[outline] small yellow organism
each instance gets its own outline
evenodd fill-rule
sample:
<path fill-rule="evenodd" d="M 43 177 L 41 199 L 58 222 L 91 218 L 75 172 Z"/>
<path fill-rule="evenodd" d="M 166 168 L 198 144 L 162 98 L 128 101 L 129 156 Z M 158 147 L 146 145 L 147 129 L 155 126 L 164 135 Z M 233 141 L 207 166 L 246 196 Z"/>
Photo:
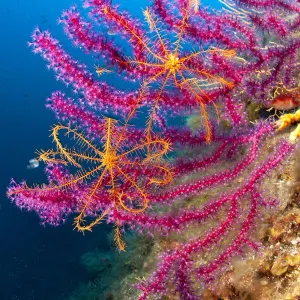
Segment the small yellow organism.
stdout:
<path fill-rule="evenodd" d="M 300 124 L 298 124 L 296 128 L 297 129 L 294 129 L 291 133 L 289 137 L 289 140 L 294 143 L 296 140 L 297 139 L 300 137 Z"/>
<path fill-rule="evenodd" d="M 298 122 L 300 122 L 300 109 L 298 109 L 295 113 L 285 114 L 281 116 L 280 117 L 278 121 L 276 121 L 276 126 L 278 130 L 282 130 L 288 127 L 293 123 Z M 289 137 L 289 139 L 293 144 L 300 136 L 300 124 L 298 124 L 296 128 L 291 133 Z"/>
<path fill-rule="evenodd" d="M 104 74 L 105 73 L 110 73 L 111 71 L 107 69 L 99 67 L 100 66 L 95 66 L 95 69 L 98 76 L 100 76 Z"/>

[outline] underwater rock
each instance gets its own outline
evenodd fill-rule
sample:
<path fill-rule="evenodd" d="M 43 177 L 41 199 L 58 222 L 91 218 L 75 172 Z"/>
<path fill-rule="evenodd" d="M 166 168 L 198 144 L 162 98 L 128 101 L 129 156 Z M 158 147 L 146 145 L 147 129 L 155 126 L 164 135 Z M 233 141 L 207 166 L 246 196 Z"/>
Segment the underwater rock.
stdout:
<path fill-rule="evenodd" d="M 286 255 L 280 255 L 275 261 L 271 269 L 271 271 L 272 275 L 276 276 L 280 276 L 284 274 L 288 269 L 289 265 L 288 261 L 285 256 Z"/>
<path fill-rule="evenodd" d="M 271 273 L 276 276 L 280 276 L 286 272 L 290 266 L 292 267 L 298 265 L 300 262 L 300 256 L 297 252 L 295 253 L 290 253 L 280 254 L 275 261 L 271 269 Z"/>

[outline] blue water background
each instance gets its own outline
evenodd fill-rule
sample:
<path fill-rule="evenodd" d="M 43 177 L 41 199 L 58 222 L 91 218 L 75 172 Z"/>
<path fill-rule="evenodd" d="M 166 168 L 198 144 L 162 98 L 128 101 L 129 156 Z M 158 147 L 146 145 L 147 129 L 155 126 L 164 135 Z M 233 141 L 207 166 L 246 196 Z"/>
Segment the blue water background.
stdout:
<path fill-rule="evenodd" d="M 105 224 L 95 228 L 92 234 L 83 235 L 73 230 L 72 219 L 66 225 L 55 228 L 48 226 L 44 227 L 39 224 L 39 220 L 36 214 L 20 210 L 7 199 L 5 193 L 11 177 L 19 181 L 25 178 L 29 183 L 45 181 L 43 166 L 33 170 L 26 170 L 27 161 L 34 157 L 35 149 L 47 149 L 53 147 L 49 133 L 50 128 L 56 121 L 53 113 L 45 108 L 45 100 L 57 89 L 64 91 L 72 97 L 72 93 L 64 85 L 56 81 L 53 72 L 46 69 L 45 63 L 39 55 L 34 55 L 27 45 L 34 27 L 38 26 L 42 29 L 49 29 L 55 38 L 59 39 L 64 48 L 78 59 L 92 66 L 92 59 L 73 47 L 70 41 L 65 37 L 61 26 L 57 25 L 57 20 L 62 10 L 68 8 L 76 2 L 81 7 L 81 1 L 67 0 L 10 0 L 1 2 L 0 11 L 0 64 L 0 92 L 1 172 L 0 233 L 0 300 L 52 300 L 59 299 L 76 288 L 80 282 L 88 279 L 88 275 L 79 262 L 80 256 L 84 253 L 97 247 L 102 251 L 110 251 L 106 236 L 111 228 Z M 141 16 L 141 9 L 150 3 L 145 0 L 120 0 L 121 8 L 128 9 L 134 16 Z M 216 4 L 216 0 L 207 2 L 211 4 Z"/>

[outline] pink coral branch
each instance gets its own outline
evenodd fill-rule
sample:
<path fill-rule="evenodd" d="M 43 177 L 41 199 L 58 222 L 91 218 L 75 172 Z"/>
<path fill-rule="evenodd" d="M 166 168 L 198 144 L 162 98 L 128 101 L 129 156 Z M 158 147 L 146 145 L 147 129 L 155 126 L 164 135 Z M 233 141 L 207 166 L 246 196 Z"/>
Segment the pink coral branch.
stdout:
<path fill-rule="evenodd" d="M 192 254 L 203 250 L 218 242 L 232 227 L 238 217 L 238 203 L 246 194 L 251 193 L 250 211 L 241 225 L 239 232 L 236 237 L 228 247 L 220 253 L 217 258 L 197 270 L 198 276 L 208 279 L 214 271 L 220 268 L 245 242 L 245 238 L 252 226 L 253 221 L 257 214 L 257 197 L 260 197 L 255 190 L 256 186 L 262 179 L 269 172 L 279 165 L 293 150 L 293 146 L 285 142 L 282 142 L 275 153 L 265 161 L 254 171 L 245 184 L 229 195 L 225 195 L 220 198 L 217 203 L 224 202 L 229 202 L 230 204 L 226 219 L 220 223 L 217 227 L 208 233 L 203 238 L 197 239 L 197 238 L 179 246 L 173 251 L 162 256 L 161 264 L 146 283 L 142 283 L 137 287 L 143 292 L 139 300 L 148 299 L 151 293 L 158 294 L 164 294 L 167 279 L 172 267 L 176 265 L 176 261 L 188 260 Z"/>

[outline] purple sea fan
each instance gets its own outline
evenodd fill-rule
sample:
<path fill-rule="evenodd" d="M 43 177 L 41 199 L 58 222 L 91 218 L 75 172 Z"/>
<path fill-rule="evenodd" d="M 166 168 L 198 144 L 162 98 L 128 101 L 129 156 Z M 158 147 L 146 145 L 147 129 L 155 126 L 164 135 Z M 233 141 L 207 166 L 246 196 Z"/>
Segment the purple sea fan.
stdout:
<path fill-rule="evenodd" d="M 211 63 L 214 68 L 226 76 L 233 79 L 235 87 L 232 91 L 235 95 L 235 92 L 243 81 L 243 79 L 250 71 L 251 66 L 243 59 L 244 56 L 251 57 L 251 63 L 262 61 L 263 58 L 261 52 L 257 48 L 257 43 L 258 37 L 255 31 L 246 24 L 237 20 L 235 16 L 208 9 L 201 5 L 195 12 L 190 6 L 190 1 L 176 1 L 154 0 L 150 10 L 165 24 L 170 25 L 166 28 L 171 32 L 179 32 L 182 27 L 181 19 L 189 10 L 189 16 L 186 20 L 182 34 L 183 38 L 194 45 L 201 46 L 204 50 L 212 46 L 218 49 L 226 49 L 234 54 L 230 60 L 225 57 L 216 51 L 211 57 Z M 246 118 L 243 109 L 244 105 L 240 96 L 232 99 L 231 90 L 227 89 L 215 94 L 216 102 L 221 108 L 220 115 L 224 118 L 229 120 L 235 126 L 239 126 L 246 123 Z"/>
<path fill-rule="evenodd" d="M 167 240 L 172 235 L 181 234 L 173 244 L 167 243 L 159 264 L 152 276 L 138 285 L 143 300 L 153 295 L 179 294 L 182 299 L 199 299 L 203 284 L 212 282 L 235 255 L 240 255 L 249 246 L 258 250 L 251 238 L 251 233 L 263 207 L 270 206 L 275 201 L 266 199 L 259 187 L 265 176 L 285 161 L 294 148 L 286 142 L 277 140 L 275 149 L 268 149 L 268 139 L 274 136 L 274 127 L 267 122 L 240 129 L 238 125 L 245 121 L 241 98 L 242 92 L 254 96 L 260 92 L 264 93 L 281 80 L 285 86 L 289 80 L 285 62 L 293 69 L 292 76 L 296 75 L 299 41 L 290 35 L 296 23 L 283 24 L 270 12 L 267 20 L 238 18 L 233 14 L 218 13 L 200 8 L 193 11 L 188 5 L 189 1 L 175 1 L 169 4 L 164 0 L 156 0 L 150 8 L 145 9 L 144 14 L 148 24 L 149 38 L 141 24 L 109 1 L 89 0 L 85 3 L 96 23 L 102 23 L 127 41 L 132 51 L 130 58 L 109 38 L 94 31 L 92 23 L 84 20 L 75 7 L 63 13 L 60 21 L 69 37 L 86 52 L 104 57 L 103 61 L 111 71 L 117 70 L 125 79 L 139 80 L 142 86 L 135 92 L 124 92 L 96 79 L 86 66 L 73 59 L 47 31 L 34 30 L 30 45 L 35 53 L 40 53 L 59 79 L 83 97 L 77 102 L 60 92 L 53 93 L 47 104 L 67 126 L 60 124 L 54 127 L 52 133 L 57 149 L 42 152 L 38 159 L 47 163 L 48 184 L 31 188 L 12 181 L 7 194 L 19 207 L 37 212 L 43 222 L 55 225 L 64 222 L 68 215 L 76 213 L 75 226 L 81 231 L 90 230 L 105 219 L 115 224 L 115 239 L 120 250 L 124 250 L 125 246 L 121 238 L 121 231 L 125 226 L 159 235 Z M 185 128 L 170 127 L 165 117 L 171 115 L 185 114 L 192 109 L 199 108 L 207 131 L 193 133 Z M 220 102 L 236 127 L 222 134 L 209 117 L 208 106 L 219 112 Z M 297 12 L 296 5 L 282 7 L 285 1 L 254 1 L 242 2 L 244 11 L 253 7 L 263 10 L 269 8 Z M 269 25 L 277 35 L 286 39 L 281 44 L 261 47 L 262 37 L 256 33 L 256 28 L 262 29 Z M 142 105 L 150 108 L 145 130 L 131 126 Z M 175 150 L 188 147 L 192 157 L 173 157 L 168 163 L 163 159 L 171 147 Z M 101 118 L 102 114 L 109 111 L 126 120 L 122 125 L 114 118 Z M 68 148 L 60 139 L 71 137 L 76 146 Z M 175 34 L 176 38 L 164 38 L 160 30 Z M 107 69 L 97 66 L 95 74 L 101 75 Z M 212 142 L 208 148 L 204 147 L 205 140 Z M 74 167 L 80 172 L 71 176 Z M 183 42 L 187 42 L 188 48 L 183 50 Z M 197 50 L 191 51 L 191 46 L 198 46 Z"/>
<path fill-rule="evenodd" d="M 35 187 L 30 190 L 25 182 L 19 184 L 12 180 L 7 192 L 8 195 L 12 201 L 20 208 L 36 212 L 39 216 L 43 225 L 48 224 L 55 226 L 59 225 L 65 222 L 68 216 L 75 211 L 78 211 L 79 207 L 82 202 L 85 186 L 81 184 L 76 185 L 72 190 L 66 191 L 68 190 L 47 189 L 45 185 L 41 187 Z M 49 186 L 53 186 L 56 184 L 61 184 L 70 178 L 69 172 L 61 165 L 57 165 L 49 164 L 45 170 Z"/>
<path fill-rule="evenodd" d="M 300 48 L 299 32 L 300 24 L 300 8 L 299 1 L 283 1 L 279 0 L 269 1 L 244 1 L 224 0 L 220 1 L 225 5 L 225 12 L 236 17 L 241 23 L 257 32 L 257 43 L 256 48 L 261 54 L 262 59 L 253 64 L 250 69 L 249 75 L 245 77 L 242 88 L 248 97 L 267 106 L 272 106 L 273 102 L 276 97 L 289 94 L 290 95 L 295 93 L 299 85 L 299 70 Z M 248 58 L 249 62 L 251 62 L 251 57 Z"/>
<path fill-rule="evenodd" d="M 142 291 L 140 299 L 150 299 L 150 295 L 170 295 L 179 293 L 183 299 L 199 299 L 203 288 L 208 284 L 213 285 L 218 277 L 226 268 L 233 256 L 240 255 L 250 249 L 257 251 L 259 246 L 252 239 L 252 233 L 264 207 L 274 206 L 276 200 L 264 195 L 259 190 L 259 186 L 263 179 L 286 160 L 293 152 L 294 147 L 287 142 L 278 140 L 275 151 L 262 149 L 267 146 L 263 139 L 268 139 L 275 133 L 271 125 L 260 125 L 254 130 L 246 134 L 239 134 L 224 137 L 216 135 L 213 145 L 215 149 L 212 153 L 208 152 L 203 158 L 196 157 L 190 160 L 181 161 L 177 170 L 177 180 L 186 182 L 158 191 L 150 196 L 151 203 L 160 205 L 160 210 L 147 211 L 144 215 L 134 216 L 130 215 L 125 212 L 117 212 L 115 216 L 122 222 L 140 230 L 148 232 L 157 232 L 165 237 L 166 244 L 165 251 L 159 259 L 159 265 L 147 281 L 139 283 L 138 288 Z M 167 209 L 171 202 L 173 209 Z M 188 208 L 191 204 L 193 209 Z"/>
<path fill-rule="evenodd" d="M 207 140 L 210 140 L 210 129 L 208 107 L 212 105 L 217 111 L 219 105 L 215 103 L 219 96 L 227 93 L 239 82 L 240 78 L 235 70 L 235 65 L 229 62 L 235 55 L 235 50 L 228 47 L 212 48 L 204 49 L 192 40 L 186 41 L 183 36 L 190 12 L 179 16 L 178 26 L 183 29 L 181 34 L 177 27 L 172 31 L 168 32 L 163 24 L 152 9 L 147 8 L 143 11 L 147 22 L 144 26 L 140 21 L 133 18 L 125 11 L 120 10 L 118 6 L 112 5 L 110 1 L 91 0 L 85 2 L 85 7 L 89 8 L 90 14 L 98 25 L 104 25 L 116 34 L 117 32 L 131 48 L 130 55 L 120 54 L 120 49 L 112 41 L 104 43 L 101 35 L 97 34 L 93 24 L 84 20 L 75 7 L 64 12 L 60 21 L 64 25 L 65 31 L 75 44 L 96 55 L 109 55 L 114 59 L 109 59 L 108 66 L 116 68 L 124 78 L 141 81 L 141 87 L 136 97 L 136 107 L 145 106 L 151 108 L 147 122 L 147 136 L 149 140 L 155 124 L 159 127 L 166 123 L 165 117 L 170 115 L 181 114 L 192 109 L 199 109 L 202 116 L 204 124 L 207 129 Z M 124 105 L 135 110 L 134 103 L 129 102 Z M 119 105 L 113 99 L 112 106 Z M 196 50 L 191 50 L 192 46 Z"/>
<path fill-rule="evenodd" d="M 225 116 L 229 111 L 229 116 L 235 125 L 241 124 L 242 119 L 236 117 L 234 112 L 238 111 L 237 116 L 241 115 L 241 104 L 250 101 L 261 103 L 268 107 L 272 105 L 272 101 L 278 96 L 296 93 L 299 82 L 299 43 L 300 9 L 299 2 L 295 0 L 291 1 L 246 1 L 220 0 L 225 7 L 219 11 L 212 11 L 202 6 L 196 11 L 192 12 L 185 28 L 184 37 L 205 45 L 210 43 L 236 50 L 237 55 L 235 60 L 224 63 L 222 59 L 216 56 L 213 64 L 228 70 L 235 69 L 235 74 L 239 79 L 234 90 L 220 96 L 221 101 L 226 104 Z M 177 14 L 184 14 L 191 1 L 175 1 L 171 3 L 164 0 L 154 0 L 152 6 L 157 15 L 167 23 L 174 30 L 178 30 L 180 22 Z"/>

